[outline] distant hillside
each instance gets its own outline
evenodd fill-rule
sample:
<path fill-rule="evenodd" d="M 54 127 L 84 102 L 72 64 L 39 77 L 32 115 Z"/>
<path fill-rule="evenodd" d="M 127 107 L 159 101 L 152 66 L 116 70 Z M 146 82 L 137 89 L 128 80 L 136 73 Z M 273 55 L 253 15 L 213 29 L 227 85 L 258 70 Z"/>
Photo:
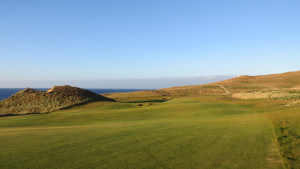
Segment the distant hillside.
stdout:
<path fill-rule="evenodd" d="M 300 70 L 295 72 L 291 72 L 279 74 L 266 75 L 258 76 L 243 76 L 204 85 L 196 85 L 190 86 L 174 87 L 155 90 L 143 91 L 132 92 L 126 93 L 117 93 L 105 94 L 105 96 L 115 99 L 123 99 L 146 98 L 168 97 L 189 96 L 217 95 L 231 94 L 233 93 L 244 92 L 251 92 L 265 90 L 274 90 L 295 91 L 300 90 Z"/>
<path fill-rule="evenodd" d="M 79 104 L 85 103 L 91 101 L 114 101 L 114 100 L 94 93 L 88 90 L 83 89 L 75 87 L 67 86 L 54 86 L 54 87 L 45 92 L 41 91 L 37 91 L 33 89 L 28 88 L 20 91 L 14 95 L 4 100 L 0 101 L 0 116 L 11 115 L 23 114 L 36 113 L 47 113 Z"/>
<path fill-rule="evenodd" d="M 264 75 L 258 76 L 243 76 L 230 79 L 219 82 L 217 83 L 222 85 L 231 86 L 253 86 L 266 87 L 285 88 L 295 88 L 300 87 L 300 71 L 296 71 L 294 72 L 290 72 L 279 74 Z"/>

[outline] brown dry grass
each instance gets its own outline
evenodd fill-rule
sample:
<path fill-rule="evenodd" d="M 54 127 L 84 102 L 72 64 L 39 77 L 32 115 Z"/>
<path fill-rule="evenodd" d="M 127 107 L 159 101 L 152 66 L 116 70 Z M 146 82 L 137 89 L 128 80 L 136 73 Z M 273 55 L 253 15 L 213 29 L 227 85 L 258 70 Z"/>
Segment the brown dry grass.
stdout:
<path fill-rule="evenodd" d="M 241 99 L 277 99 L 294 98 L 292 97 L 298 96 L 298 94 L 292 93 L 281 91 L 257 91 L 253 92 L 248 92 L 236 93 L 232 94 L 233 99 L 234 98 Z"/>
<path fill-rule="evenodd" d="M 106 94 L 107 97 L 119 100 L 126 99 L 150 98 L 151 99 L 155 98 L 174 97 L 193 97 L 209 95 L 222 95 L 226 94 L 222 86 L 233 95 L 234 98 L 247 99 L 264 99 L 268 98 L 275 99 L 279 98 L 286 99 L 293 98 L 294 94 L 289 93 L 292 92 L 297 92 L 300 82 L 300 70 L 295 72 L 290 72 L 281 74 L 277 74 L 258 76 L 243 76 L 219 82 L 203 85 L 198 85 L 166 88 L 157 90 L 141 91 L 125 93 L 116 93 Z"/>
<path fill-rule="evenodd" d="M 223 85 L 226 86 L 237 86 L 241 87 L 242 86 L 246 86 L 251 87 L 249 86 L 258 87 L 264 87 L 271 88 L 269 87 L 280 88 L 292 88 L 296 86 L 299 86 L 300 82 L 300 71 L 296 71 L 294 72 L 290 72 L 279 74 L 264 75 L 258 76 L 243 76 L 219 82 L 218 83 Z"/>
<path fill-rule="evenodd" d="M 104 94 L 104 96 L 114 99 L 119 100 L 127 100 L 137 98 L 135 99 L 147 98 L 151 99 L 156 98 L 160 98 L 181 97 L 193 97 L 209 95 L 221 95 L 225 94 L 224 90 L 219 86 L 215 85 L 197 85 L 193 86 L 189 86 L 177 87 L 167 88 L 155 90 L 138 91 L 134 92 L 122 93 L 112 93 Z"/>
<path fill-rule="evenodd" d="M 292 101 L 285 105 L 288 106 L 295 106 L 300 105 L 300 100 L 296 100 L 298 101 Z"/>

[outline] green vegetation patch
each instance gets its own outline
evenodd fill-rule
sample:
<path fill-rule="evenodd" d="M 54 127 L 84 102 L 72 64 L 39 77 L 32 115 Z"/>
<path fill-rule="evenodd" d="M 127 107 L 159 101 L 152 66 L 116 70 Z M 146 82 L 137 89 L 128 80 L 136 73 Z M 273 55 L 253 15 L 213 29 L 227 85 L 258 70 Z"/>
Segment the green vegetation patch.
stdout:
<path fill-rule="evenodd" d="M 151 106 L 137 106 L 138 102 L 130 103 L 95 102 L 48 114 L 29 115 L 25 116 L 4 117 L 0 119 L 0 168 L 120 168 L 136 169 L 145 168 L 173 168 L 184 169 L 197 168 L 210 169 L 214 168 L 231 169 L 279 169 L 283 168 L 277 149 L 272 127 L 267 118 L 253 110 L 251 106 L 213 97 L 201 97 L 197 98 L 182 98 L 159 102 L 149 102 Z M 140 104 L 148 103 L 144 101 Z"/>

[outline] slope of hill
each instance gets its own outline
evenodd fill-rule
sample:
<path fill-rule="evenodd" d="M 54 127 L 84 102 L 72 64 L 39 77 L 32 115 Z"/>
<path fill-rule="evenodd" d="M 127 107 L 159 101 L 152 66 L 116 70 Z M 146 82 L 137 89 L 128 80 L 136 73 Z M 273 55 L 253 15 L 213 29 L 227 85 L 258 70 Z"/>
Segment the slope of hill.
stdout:
<path fill-rule="evenodd" d="M 157 98 L 189 96 L 217 95 L 224 95 L 237 93 L 244 92 L 252 92 L 266 90 L 270 91 L 275 91 L 286 92 L 296 92 L 300 90 L 300 70 L 295 72 L 290 72 L 279 74 L 266 75 L 258 76 L 243 76 L 204 85 L 196 85 L 190 86 L 174 87 L 155 90 L 145 91 L 141 91 L 125 93 L 117 93 L 105 94 L 107 97 L 120 100 L 129 99 L 127 100 L 138 98 Z"/>
<path fill-rule="evenodd" d="M 224 90 L 217 85 L 211 84 L 213 85 L 210 84 L 206 85 L 198 85 L 190 86 L 174 87 L 155 90 L 140 91 L 124 93 L 111 93 L 103 94 L 104 96 L 121 101 L 127 101 L 134 100 L 139 99 L 137 100 L 144 99 L 161 99 L 166 100 L 164 99 L 169 99 L 172 97 L 180 97 L 193 96 L 193 97 L 209 95 L 222 95 L 224 94 Z"/>
<path fill-rule="evenodd" d="M 0 116 L 11 115 L 23 114 L 36 113 L 47 113 L 55 111 L 64 108 L 79 104 L 85 103 L 91 101 L 101 100 L 106 101 L 113 101 L 113 99 L 107 98 L 103 96 L 99 95 L 87 90 L 69 86 L 54 86 L 54 87 L 45 92 L 41 91 L 37 91 L 33 89 L 28 88 L 20 91 L 11 97 L 4 100 L 0 101 Z"/>
<path fill-rule="evenodd" d="M 229 86 L 255 86 L 264 87 L 283 88 L 293 88 L 300 85 L 300 71 L 296 71 L 294 72 L 290 72 L 278 74 L 263 75 L 257 76 L 243 76 L 226 80 L 217 83 L 224 85 Z"/>

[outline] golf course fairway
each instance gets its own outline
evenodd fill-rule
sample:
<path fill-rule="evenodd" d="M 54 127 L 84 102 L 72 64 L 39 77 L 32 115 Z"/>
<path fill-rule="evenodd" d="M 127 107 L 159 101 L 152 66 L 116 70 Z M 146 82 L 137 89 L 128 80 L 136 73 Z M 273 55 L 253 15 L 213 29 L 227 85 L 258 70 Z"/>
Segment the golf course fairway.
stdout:
<path fill-rule="evenodd" d="M 52 113 L 5 117 L 0 118 L 0 168 L 28 168 L 32 169 L 53 168 L 91 168 L 140 169 L 144 168 L 179 169 L 217 169 L 284 169 L 277 144 L 272 123 L 263 114 L 252 109 L 250 104 L 237 104 L 233 101 L 225 100 L 212 96 L 204 96 L 196 98 L 180 98 L 164 101 L 135 102 L 128 103 L 114 102 L 95 102 Z"/>

